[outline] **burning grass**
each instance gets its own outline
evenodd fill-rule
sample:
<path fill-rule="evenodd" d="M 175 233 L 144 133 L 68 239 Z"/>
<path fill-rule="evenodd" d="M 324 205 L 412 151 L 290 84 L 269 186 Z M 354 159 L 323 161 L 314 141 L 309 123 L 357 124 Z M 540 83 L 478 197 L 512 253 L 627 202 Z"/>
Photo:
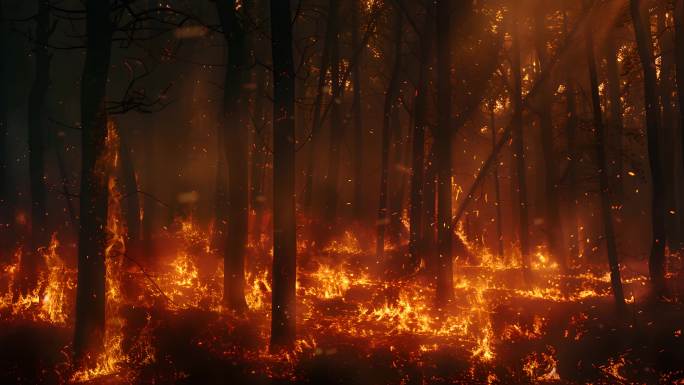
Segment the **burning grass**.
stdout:
<path fill-rule="evenodd" d="M 680 336 L 664 319 L 682 317 L 678 304 L 668 304 L 668 311 L 654 319 L 653 311 L 636 305 L 645 293 L 646 276 L 623 270 L 626 293 L 630 298 L 630 314 L 614 317 L 609 277 L 604 273 L 574 270 L 563 274 L 540 252 L 536 254 L 533 282 L 525 283 L 520 265 L 498 260 L 487 251 L 468 244 L 471 252 L 479 257 L 477 264 L 458 264 L 454 276 L 456 301 L 442 310 L 433 304 L 434 288 L 426 275 L 397 278 L 368 264 L 370 250 L 364 250 L 350 231 L 319 252 L 302 246 L 297 282 L 299 339 L 293 352 L 274 354 L 268 352 L 270 317 L 270 253 L 251 250 L 246 282 L 247 314 L 236 316 L 221 307 L 223 271 L 220 259 L 210 248 L 211 235 L 189 220 L 179 221 L 158 237 L 159 253 L 156 264 L 148 266 L 127 261 L 124 238 L 117 238 L 116 217 L 110 219 L 111 246 L 108 250 L 107 311 L 108 315 L 105 351 L 95 368 L 75 371 L 63 357 L 42 368 L 54 382 L 175 382 L 206 383 L 229 375 L 240 383 L 253 383 L 274 378 L 292 382 L 333 383 L 447 383 L 462 381 L 495 383 L 674 380 L 681 378 L 671 360 L 684 354 Z M 40 250 L 46 262 L 38 287 L 27 295 L 13 295 L 21 251 L 16 252 L 14 263 L 2 267 L 0 312 L 4 323 L 24 328 L 29 321 L 41 328 L 61 331 L 64 356 L 68 356 L 73 316 L 75 271 L 64 263 L 60 253 L 72 253 L 73 249 L 61 248 L 56 234 L 49 247 Z M 634 349 L 646 340 L 653 350 L 651 355 Z M 5 342 L 12 338 L 11 327 L 2 336 Z"/>

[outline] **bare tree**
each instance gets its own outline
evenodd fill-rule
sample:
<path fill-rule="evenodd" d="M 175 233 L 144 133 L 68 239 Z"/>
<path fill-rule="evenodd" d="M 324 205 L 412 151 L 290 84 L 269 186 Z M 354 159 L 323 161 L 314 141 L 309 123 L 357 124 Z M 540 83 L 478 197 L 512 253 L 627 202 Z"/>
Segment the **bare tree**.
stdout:
<path fill-rule="evenodd" d="M 81 175 L 78 268 L 78 276 L 74 349 L 77 358 L 82 359 L 91 353 L 101 351 L 103 342 L 105 317 L 105 252 L 108 196 L 107 177 L 98 161 L 105 150 L 105 140 L 107 132 L 107 113 L 105 105 L 106 85 L 110 64 L 113 27 L 110 17 L 110 3 L 99 0 L 87 0 L 86 5 L 86 55 L 81 85 L 82 170 Z"/>
<path fill-rule="evenodd" d="M 637 0 L 630 0 L 630 11 L 636 39 L 639 57 L 642 65 L 644 88 L 644 105 L 646 112 L 646 125 L 649 161 L 652 185 L 652 205 L 651 209 L 652 231 L 652 246 L 649 261 L 649 270 L 651 283 L 656 296 L 662 296 L 665 292 L 665 260 L 664 251 L 666 239 L 665 222 L 665 184 L 660 159 L 661 152 L 659 140 L 660 122 L 660 109 L 657 93 L 657 84 L 650 32 L 642 17 L 640 7 L 641 2 Z"/>
<path fill-rule="evenodd" d="M 296 313 L 296 238 L 295 193 L 294 185 L 295 179 L 295 111 L 294 107 L 295 93 L 295 78 L 292 49 L 292 33 L 291 14 L 289 1 L 271 0 L 270 16 L 271 20 L 274 94 L 273 125 L 273 165 L 274 222 L 273 237 L 274 241 L 271 344 L 271 350 L 292 347 L 295 339 Z"/>
<path fill-rule="evenodd" d="M 608 163 L 605 150 L 606 138 L 600 101 L 598 78 L 595 59 L 594 46 L 592 35 L 591 23 L 589 23 L 586 30 L 585 38 L 587 61 L 589 71 L 593 117 L 594 129 L 596 140 L 596 152 L 599 177 L 601 207 L 610 272 L 611 280 L 611 285 L 617 307 L 622 308 L 625 304 L 618 259 L 613 221 L 611 212 L 610 193 L 610 186 L 608 174 Z"/>

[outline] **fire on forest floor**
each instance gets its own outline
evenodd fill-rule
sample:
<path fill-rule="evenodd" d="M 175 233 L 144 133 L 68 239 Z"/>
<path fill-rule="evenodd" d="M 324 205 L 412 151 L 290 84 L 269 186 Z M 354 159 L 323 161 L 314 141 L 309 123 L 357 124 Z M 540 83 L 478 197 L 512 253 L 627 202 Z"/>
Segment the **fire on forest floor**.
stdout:
<path fill-rule="evenodd" d="M 93 370 L 75 371 L 69 362 L 75 291 L 75 268 L 63 257 L 74 250 L 61 244 L 55 234 L 50 245 L 39 251 L 45 262 L 37 287 L 28 293 L 16 295 L 17 271 L 23 251 L 17 250 L 13 263 L 0 268 L 0 322 L 4 325 L 0 334 L 1 346 L 12 346 L 0 356 L 3 381 L 19 382 L 194 383 L 219 383 L 226 377 L 237 383 L 268 382 L 274 378 L 289 382 L 328 383 L 449 383 L 463 381 L 487 383 L 676 381 L 684 378 L 679 363 L 684 357 L 681 333 L 683 311 L 679 303 L 651 304 L 645 300 L 647 277 L 624 267 L 622 272 L 629 312 L 615 316 L 609 278 L 602 265 L 589 269 L 574 268 L 563 274 L 541 248 L 533 257 L 534 282 L 526 284 L 515 255 L 501 261 L 484 248 L 465 242 L 472 256 L 454 267 L 455 301 L 443 310 L 433 306 L 434 288 L 423 276 L 397 278 L 375 265 L 370 251 L 361 246 L 351 230 L 321 249 L 300 241 L 298 281 L 298 338 L 294 352 L 274 355 L 268 352 L 270 317 L 270 274 L 271 252 L 252 244 L 248 260 L 246 298 L 250 311 L 239 318 L 221 307 L 223 279 L 222 263 L 211 247 L 210 234 L 189 220 L 179 221 L 157 240 L 153 259 L 135 251 L 112 254 L 108 263 L 108 294 L 117 302 L 107 308 L 107 337 L 113 347 Z M 398 246 L 387 254 L 400 255 L 404 250 Z M 672 273 L 668 279 L 673 286 L 679 281 Z"/>

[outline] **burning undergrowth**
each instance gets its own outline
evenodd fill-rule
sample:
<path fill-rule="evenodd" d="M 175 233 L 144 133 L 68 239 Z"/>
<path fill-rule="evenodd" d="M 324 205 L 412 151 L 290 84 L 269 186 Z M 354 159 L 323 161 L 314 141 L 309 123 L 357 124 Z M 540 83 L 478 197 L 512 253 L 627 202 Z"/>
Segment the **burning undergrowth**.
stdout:
<path fill-rule="evenodd" d="M 24 295 L 15 290 L 21 249 L 16 252 L 14 263 L 2 267 L 2 300 L 0 308 L 4 324 L 14 325 L 5 331 L 2 339 L 12 338 L 12 328 L 33 327 L 56 331 L 64 345 L 54 344 L 63 357 L 42 363 L 40 380 L 59 382 L 113 381 L 118 382 L 206 382 L 229 375 L 246 383 L 271 379 L 335 383 L 441 383 L 456 381 L 501 382 L 542 382 L 672 380 L 681 377 L 672 363 L 682 353 L 681 328 L 662 321 L 681 313 L 670 310 L 650 319 L 652 312 L 637 305 L 645 294 L 646 276 L 624 269 L 624 282 L 630 303 L 628 313 L 614 317 L 609 276 L 598 272 L 573 270 L 562 273 L 539 252 L 535 262 L 533 283 L 525 283 L 521 267 L 515 263 L 507 264 L 470 244 L 471 252 L 480 254 L 479 265 L 459 264 L 454 277 L 456 301 L 442 310 L 433 305 L 434 289 L 425 275 L 388 279 L 364 262 L 371 251 L 363 250 L 350 231 L 320 252 L 302 247 L 297 289 L 299 338 L 293 352 L 272 355 L 268 350 L 270 315 L 270 253 L 252 250 L 246 281 L 247 314 L 231 314 L 222 308 L 223 271 L 221 261 L 210 246 L 211 236 L 191 221 L 178 221 L 157 239 L 161 258 L 153 266 L 126 256 L 124 244 L 118 244 L 116 255 L 108 253 L 108 319 L 105 352 L 94 369 L 76 371 L 69 365 L 69 341 L 73 323 L 75 272 L 61 255 L 74 249 L 60 246 L 57 234 L 48 247 L 39 250 L 45 261 L 38 287 Z M 215 366 L 231 368 L 216 374 Z M 637 349 L 653 349 L 653 356 Z"/>

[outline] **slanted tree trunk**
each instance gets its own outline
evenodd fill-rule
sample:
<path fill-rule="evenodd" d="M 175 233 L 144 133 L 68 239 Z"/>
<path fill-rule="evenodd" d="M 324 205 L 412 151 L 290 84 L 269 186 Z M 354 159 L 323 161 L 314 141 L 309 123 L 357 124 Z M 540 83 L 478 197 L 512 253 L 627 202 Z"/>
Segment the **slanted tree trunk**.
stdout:
<path fill-rule="evenodd" d="M 424 192 L 425 144 L 425 134 L 427 129 L 428 77 L 432 35 L 431 30 L 431 15 L 430 10 L 431 0 L 426 2 L 426 14 L 420 37 L 419 77 L 414 102 L 414 125 L 412 141 L 412 162 L 410 183 L 411 187 L 409 222 L 409 263 L 411 268 L 415 269 L 420 265 L 421 257 L 420 243 L 423 236 L 423 225 L 422 221 Z"/>
<path fill-rule="evenodd" d="M 622 308 L 624 305 L 624 297 L 620 274 L 613 221 L 611 212 L 610 193 L 610 186 L 608 174 L 609 165 L 606 158 L 605 143 L 606 136 L 602 116 L 599 93 L 599 88 L 591 28 L 587 28 L 585 36 L 587 59 L 590 81 L 593 117 L 594 129 L 596 140 L 596 152 L 599 177 L 601 207 L 611 279 L 611 285 L 615 301 L 618 307 Z"/>
<path fill-rule="evenodd" d="M 292 347 L 295 339 L 296 301 L 296 229 L 295 206 L 295 123 L 294 118 L 295 78 L 292 49 L 292 30 L 289 1 L 271 0 L 271 18 L 274 97 L 273 98 L 274 107 L 273 111 L 274 207 L 273 213 L 274 219 L 273 239 L 274 239 L 272 301 L 271 351 Z"/>
<path fill-rule="evenodd" d="M 646 112 L 646 125 L 648 152 L 652 183 L 652 206 L 651 210 L 652 230 L 652 246 L 649 261 L 649 271 L 652 287 L 656 296 L 662 296 L 665 292 L 665 262 L 664 249 L 666 240 L 665 223 L 665 182 L 660 161 L 661 150 L 659 143 L 660 117 L 660 107 L 658 103 L 657 84 L 654 61 L 652 53 L 652 43 L 649 29 L 642 18 L 640 8 L 641 1 L 635 0 L 630 0 L 630 9 L 632 21 L 634 28 L 638 51 L 642 67 L 644 83 L 644 104 Z"/>
<path fill-rule="evenodd" d="M 451 45 L 450 30 L 451 0 L 436 0 L 436 12 L 437 82 L 437 107 L 438 121 L 435 136 L 435 150 L 437 173 L 437 206 L 438 274 L 436 294 L 437 303 L 443 305 L 454 299 L 453 282 L 453 271 L 452 248 L 453 235 L 452 214 L 452 157 L 451 102 L 452 98 L 451 89 L 451 62 L 450 57 Z"/>
<path fill-rule="evenodd" d="M 516 8 L 516 12 L 513 29 L 513 35 L 511 51 L 511 61 L 513 81 L 513 90 L 512 94 L 513 114 L 512 120 L 513 130 L 513 148 L 517 181 L 517 192 L 519 205 L 518 209 L 519 233 L 520 248 L 522 259 L 522 264 L 526 279 L 530 279 L 530 266 L 529 255 L 530 251 L 529 236 L 529 208 L 527 196 L 526 167 L 525 163 L 522 111 L 522 83 L 520 57 L 520 17 L 519 12 Z"/>
<path fill-rule="evenodd" d="M 99 0 L 86 0 L 86 55 L 81 85 L 82 169 L 81 176 L 78 266 L 74 352 L 79 361 L 87 356 L 92 358 L 102 349 L 103 343 L 105 318 L 105 255 L 108 195 L 107 182 L 108 178 L 107 171 L 100 156 L 105 152 L 105 140 L 107 133 L 107 115 L 105 106 L 106 86 L 110 61 L 113 27 L 110 18 L 110 3 Z"/>
<path fill-rule="evenodd" d="M 540 91 L 542 103 L 540 107 L 539 117 L 540 123 L 540 141 L 543 158 L 545 205 L 545 232 L 550 251 L 563 271 L 566 267 L 566 259 L 562 239 L 562 226 L 560 218 L 558 188 L 557 166 L 558 162 L 554 148 L 552 112 L 551 102 L 553 94 L 552 82 L 545 82 Z M 535 44 L 541 72 L 545 71 L 548 65 L 547 36 L 544 13 L 539 12 L 535 18 Z"/>
<path fill-rule="evenodd" d="M 244 292 L 244 270 L 246 249 L 248 238 L 249 192 L 248 169 L 249 165 L 248 148 L 248 122 L 246 118 L 247 102 L 242 91 L 248 72 L 246 68 L 247 60 L 247 50 L 246 39 L 241 12 L 236 9 L 235 0 L 218 0 L 216 4 L 225 40 L 228 46 L 228 53 L 224 87 L 223 117 L 225 152 L 227 160 L 228 186 L 228 221 L 224 259 L 224 290 L 223 303 L 232 310 L 243 313 L 247 308 Z"/>
<path fill-rule="evenodd" d="M 46 234 L 47 217 L 45 173 L 45 155 L 46 132 L 43 122 L 45 114 L 45 100 L 50 81 L 50 66 L 51 56 L 47 50 L 48 38 L 51 33 L 50 28 L 51 19 L 50 12 L 50 6 L 47 0 L 38 0 L 38 12 L 36 18 L 35 39 L 33 50 L 35 57 L 35 78 L 29 94 L 28 107 L 28 139 L 29 161 L 29 176 L 31 199 L 31 240 L 28 252 L 22 259 L 22 291 L 32 290 L 37 280 L 37 267 L 40 263 L 39 256 L 37 249 L 46 245 L 48 240 Z"/>
<path fill-rule="evenodd" d="M 359 21 L 360 7 L 361 7 L 360 0 L 352 0 L 351 24 L 351 35 L 354 52 L 359 52 L 356 58 L 357 64 L 353 66 L 351 75 L 353 86 L 353 99 L 352 103 L 354 155 L 353 164 L 353 180 L 354 188 L 353 209 L 353 217 L 356 222 L 361 221 L 363 217 L 364 209 L 363 166 L 364 159 L 363 146 L 362 96 L 361 92 L 362 88 L 359 62 L 363 61 L 362 57 L 363 47 L 360 40 L 359 31 L 360 25 Z"/>
<path fill-rule="evenodd" d="M 496 216 L 497 253 L 499 258 L 503 257 L 504 253 L 504 247 L 502 223 L 502 213 L 500 191 L 499 171 L 498 162 L 495 162 L 493 169 L 493 178 L 495 194 Z M 495 101 L 493 98 L 489 105 L 490 113 L 490 127 L 492 139 L 492 152 L 496 151 L 497 143 L 497 134 L 495 110 Z"/>
<path fill-rule="evenodd" d="M 379 196 L 376 245 L 376 257 L 378 261 L 382 260 L 384 253 L 384 248 L 386 231 L 389 223 L 388 202 L 389 163 L 391 142 L 392 134 L 391 129 L 392 117 L 397 107 L 397 100 L 399 88 L 399 74 L 401 62 L 401 32 L 403 23 L 401 9 L 395 5 L 393 24 L 394 30 L 392 37 L 394 43 L 393 50 L 393 63 L 385 97 L 382 128 L 381 151 L 380 191 Z"/>

